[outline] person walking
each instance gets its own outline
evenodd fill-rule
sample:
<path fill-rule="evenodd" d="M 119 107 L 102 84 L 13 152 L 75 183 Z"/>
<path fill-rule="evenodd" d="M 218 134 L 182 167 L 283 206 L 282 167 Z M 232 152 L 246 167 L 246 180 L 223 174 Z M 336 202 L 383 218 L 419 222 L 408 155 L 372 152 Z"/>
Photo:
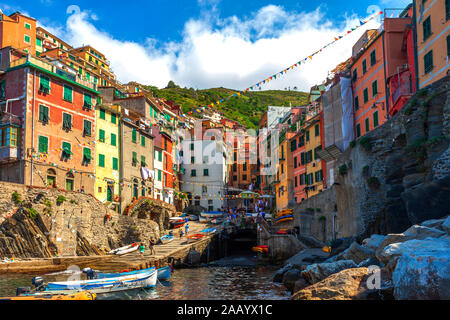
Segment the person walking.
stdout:
<path fill-rule="evenodd" d="M 183 235 L 184 235 L 183 230 L 180 230 L 180 239 L 182 239 Z"/>
<path fill-rule="evenodd" d="M 185 232 L 187 236 L 189 232 L 189 224 L 186 224 L 185 227 Z"/>
<path fill-rule="evenodd" d="M 142 258 L 145 250 L 145 247 L 143 243 L 141 241 L 139 248 L 140 255 Z"/>
<path fill-rule="evenodd" d="M 156 245 L 156 241 L 152 238 L 150 240 L 150 253 L 151 255 L 155 254 L 155 250 L 154 246 Z"/>

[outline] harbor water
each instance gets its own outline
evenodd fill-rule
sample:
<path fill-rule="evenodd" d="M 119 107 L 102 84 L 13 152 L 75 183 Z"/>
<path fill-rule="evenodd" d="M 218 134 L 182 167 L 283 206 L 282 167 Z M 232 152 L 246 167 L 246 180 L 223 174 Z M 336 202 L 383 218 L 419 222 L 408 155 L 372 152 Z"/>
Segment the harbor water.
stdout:
<path fill-rule="evenodd" d="M 259 266 L 252 259 L 244 257 L 229 257 L 197 268 L 181 269 L 176 269 L 169 281 L 159 282 L 154 289 L 146 290 L 139 290 L 116 294 L 109 299 L 134 300 L 237 300 L 280 300 L 289 299 L 290 295 L 283 286 L 272 282 L 273 276 L 277 269 L 273 266 Z M 18 287 L 31 287 L 31 278 L 38 275 L 11 274 L 0 275 L 0 296 L 14 296 Z M 59 272 L 50 274 L 42 275 L 46 281 L 64 281 L 71 280 L 74 275 L 66 272 Z"/>

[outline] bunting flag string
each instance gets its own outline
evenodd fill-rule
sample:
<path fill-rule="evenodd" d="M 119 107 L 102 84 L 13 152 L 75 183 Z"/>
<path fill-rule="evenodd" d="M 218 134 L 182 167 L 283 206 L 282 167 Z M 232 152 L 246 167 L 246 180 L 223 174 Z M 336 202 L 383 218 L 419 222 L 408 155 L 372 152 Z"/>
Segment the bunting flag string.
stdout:
<path fill-rule="evenodd" d="M 192 113 L 200 113 L 204 110 L 218 105 L 234 97 L 238 97 L 250 91 L 254 90 L 255 87 L 260 88 L 264 84 L 268 83 L 269 81 L 276 80 L 277 76 L 285 74 L 289 71 L 294 69 L 298 67 L 307 62 L 308 59 L 312 60 L 314 55 L 320 53 L 324 49 L 333 44 L 354 31 L 381 15 L 383 12 L 382 10 L 366 20 L 359 20 L 359 25 L 349 30 L 343 35 L 338 36 L 334 37 L 334 41 L 331 42 L 322 47 L 321 49 L 309 55 L 305 58 L 300 60 L 296 63 L 265 79 L 245 89 L 235 93 L 231 95 L 224 99 L 218 101 L 214 103 L 200 107 L 196 107 L 187 112 L 188 115 L 192 115 Z"/>

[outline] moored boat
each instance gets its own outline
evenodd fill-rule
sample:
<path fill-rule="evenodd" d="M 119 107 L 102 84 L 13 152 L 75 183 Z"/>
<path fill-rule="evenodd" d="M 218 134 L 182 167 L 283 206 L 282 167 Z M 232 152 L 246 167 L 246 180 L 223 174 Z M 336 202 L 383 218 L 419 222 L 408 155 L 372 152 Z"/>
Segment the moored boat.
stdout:
<path fill-rule="evenodd" d="M 201 231 L 200 232 L 200 233 L 207 234 L 212 234 L 216 232 L 218 230 L 215 228 L 207 228 L 209 229 L 205 229 Z"/>
<path fill-rule="evenodd" d="M 161 237 L 160 236 L 160 240 L 162 244 L 165 244 L 170 242 L 174 240 L 174 236 L 172 235 L 165 235 Z"/>
<path fill-rule="evenodd" d="M 187 242 L 190 243 L 198 241 L 204 238 L 206 236 L 203 234 L 192 234 L 194 235 L 190 235 L 185 238 L 187 238 Z"/>
<path fill-rule="evenodd" d="M 149 272 L 150 271 L 155 270 L 155 267 L 145 269 L 132 271 L 128 272 L 116 273 L 96 273 L 97 278 L 101 279 L 105 278 L 109 278 L 118 277 L 126 275 L 133 275 L 141 273 Z M 156 269 L 157 273 L 157 279 L 160 280 L 167 280 L 171 277 L 172 269 L 169 265 L 165 267 Z"/>
<path fill-rule="evenodd" d="M 61 292 L 56 294 L 49 292 L 41 292 L 30 294 L 26 294 L 14 297 L 6 297 L 0 298 L 0 300 L 96 300 L 97 294 L 85 291 L 79 291 L 81 292 L 75 291 L 77 292 L 67 293 Z"/>
<path fill-rule="evenodd" d="M 187 221 L 189 219 L 183 218 L 179 218 L 177 219 L 171 218 L 171 220 L 170 222 L 173 229 L 179 228 L 183 226 Z"/>

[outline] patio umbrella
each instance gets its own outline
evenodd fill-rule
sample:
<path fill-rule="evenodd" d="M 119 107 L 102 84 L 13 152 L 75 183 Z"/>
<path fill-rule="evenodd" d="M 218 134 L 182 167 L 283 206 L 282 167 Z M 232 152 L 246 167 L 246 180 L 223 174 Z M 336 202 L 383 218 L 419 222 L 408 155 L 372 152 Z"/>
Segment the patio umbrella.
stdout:
<path fill-rule="evenodd" d="M 259 197 L 259 194 L 251 191 L 245 191 L 239 194 L 240 199 L 241 198 L 246 199 L 251 199 Z"/>

